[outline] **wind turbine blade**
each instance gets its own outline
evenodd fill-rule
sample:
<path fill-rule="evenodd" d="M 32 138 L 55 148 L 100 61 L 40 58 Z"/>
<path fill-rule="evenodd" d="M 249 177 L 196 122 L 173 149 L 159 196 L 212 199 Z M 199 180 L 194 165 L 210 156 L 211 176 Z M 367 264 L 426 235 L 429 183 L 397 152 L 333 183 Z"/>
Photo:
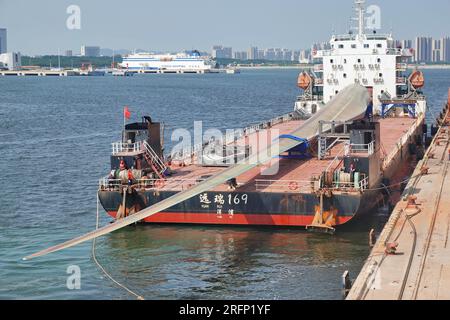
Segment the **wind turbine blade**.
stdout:
<path fill-rule="evenodd" d="M 160 202 L 133 215 L 94 231 L 60 244 L 25 257 L 24 260 L 28 260 L 42 256 L 65 249 L 107 234 L 142 220 L 202 193 L 210 190 L 224 183 L 233 178 L 235 178 L 259 165 L 269 162 L 273 157 L 285 152 L 303 143 L 301 142 L 289 139 L 281 139 L 254 155 L 253 155 L 243 163 L 237 164 L 189 189 L 176 194 L 171 197 Z M 291 133 L 291 135 L 303 138 L 308 140 L 313 138 L 318 135 L 319 121 L 347 121 L 361 117 L 365 112 L 370 99 L 366 88 L 359 85 L 351 85 L 342 91 L 321 110 L 314 116 L 307 121 L 299 128 Z"/>

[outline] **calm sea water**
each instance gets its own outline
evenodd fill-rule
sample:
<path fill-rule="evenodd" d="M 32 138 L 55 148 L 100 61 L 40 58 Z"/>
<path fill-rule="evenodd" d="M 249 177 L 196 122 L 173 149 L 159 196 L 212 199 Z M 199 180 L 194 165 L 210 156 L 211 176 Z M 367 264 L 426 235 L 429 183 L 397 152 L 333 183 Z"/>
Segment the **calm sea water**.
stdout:
<path fill-rule="evenodd" d="M 241 75 L 149 75 L 126 78 L 101 77 L 83 78 L 0 78 L 0 258 L 0 299 L 131 299 L 129 295 L 116 287 L 99 272 L 91 258 L 91 243 L 85 244 L 32 261 L 21 262 L 23 256 L 92 230 L 95 226 L 97 180 L 108 172 L 110 143 L 120 139 L 123 105 L 129 105 L 135 119 L 147 113 L 168 125 L 167 140 L 171 139 L 168 131 L 178 127 L 192 129 L 194 120 L 204 120 L 204 127 L 236 128 L 291 111 L 298 91 L 296 87 L 297 70 L 244 71 Z M 215 227 L 145 226 L 130 227 L 99 239 L 97 247 L 98 258 L 114 277 L 148 299 L 341 299 L 340 277 L 346 269 L 355 277 L 369 252 L 366 233 L 374 226 L 379 228 L 385 217 L 380 217 L 354 230 L 340 231 L 333 237 L 307 233 L 299 230 Z M 426 71 L 429 101 L 435 113 L 443 106 L 450 83 L 450 71 Z M 81 290 L 69 290 L 66 285 L 68 266 L 79 266 L 81 271 Z M 106 224 L 111 220 L 101 210 L 101 223 Z"/>

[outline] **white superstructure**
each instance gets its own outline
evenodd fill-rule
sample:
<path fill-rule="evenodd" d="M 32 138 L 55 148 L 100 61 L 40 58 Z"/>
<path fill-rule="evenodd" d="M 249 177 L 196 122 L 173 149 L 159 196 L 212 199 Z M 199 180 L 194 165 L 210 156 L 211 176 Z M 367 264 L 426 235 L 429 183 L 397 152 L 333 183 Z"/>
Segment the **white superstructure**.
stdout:
<path fill-rule="evenodd" d="M 345 35 L 333 35 L 330 41 L 330 50 L 319 50 L 313 52 L 314 65 L 313 69 L 307 72 L 311 80 L 311 85 L 305 89 L 305 94 L 297 99 L 295 108 L 306 115 L 313 114 L 328 102 L 340 91 L 349 85 L 357 83 L 363 85 L 372 93 L 373 101 L 373 112 L 378 115 L 386 112 L 390 104 L 395 104 L 394 100 L 408 100 L 413 96 L 418 100 L 417 105 L 410 110 L 416 113 L 425 112 L 426 104 L 419 99 L 417 89 L 411 82 L 411 76 L 406 76 L 407 64 L 413 53 L 408 49 L 397 48 L 391 34 L 378 34 L 375 30 L 370 33 L 365 33 L 364 0 L 355 0 L 358 24 L 356 33 L 350 32 Z"/>
<path fill-rule="evenodd" d="M 193 51 L 191 52 L 172 54 L 161 54 L 141 53 L 137 53 L 125 56 L 119 66 L 122 68 L 132 70 L 161 70 L 184 71 L 210 71 L 215 65 L 214 61 L 209 56 L 201 56 L 198 51 Z"/>

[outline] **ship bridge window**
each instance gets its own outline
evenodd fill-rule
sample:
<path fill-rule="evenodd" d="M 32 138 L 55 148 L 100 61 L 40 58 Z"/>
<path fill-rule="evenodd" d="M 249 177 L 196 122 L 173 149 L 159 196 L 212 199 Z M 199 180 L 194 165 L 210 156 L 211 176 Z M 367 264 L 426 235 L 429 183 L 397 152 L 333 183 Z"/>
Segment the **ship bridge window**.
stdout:
<path fill-rule="evenodd" d="M 351 47 L 352 49 L 356 49 L 357 48 L 356 44 L 352 44 Z"/>
<path fill-rule="evenodd" d="M 382 44 L 377 44 L 377 48 L 382 48 Z"/>
<path fill-rule="evenodd" d="M 341 43 L 339 46 L 339 49 L 343 49 L 344 47 L 343 43 L 342 45 Z"/>
<path fill-rule="evenodd" d="M 364 48 L 369 48 L 371 46 L 368 44 L 364 44 Z"/>

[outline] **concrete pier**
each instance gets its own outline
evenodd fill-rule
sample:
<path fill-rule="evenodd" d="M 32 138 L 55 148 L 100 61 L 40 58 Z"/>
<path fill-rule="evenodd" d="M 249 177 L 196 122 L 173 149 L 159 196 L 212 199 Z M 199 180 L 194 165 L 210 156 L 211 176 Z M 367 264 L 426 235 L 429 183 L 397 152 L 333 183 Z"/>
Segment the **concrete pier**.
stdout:
<path fill-rule="evenodd" d="M 51 70 L 41 69 L 39 70 L 0 70 L 0 76 L 43 76 L 41 77 L 48 76 L 63 76 L 61 77 L 73 76 L 77 75 L 76 72 L 69 70 Z"/>
<path fill-rule="evenodd" d="M 98 76 L 100 72 L 96 71 L 62 70 L 54 70 L 41 69 L 37 70 L 0 70 L 0 76 L 39 76 L 43 77 L 48 76 L 62 76 L 60 77 L 69 76 Z M 127 70 L 114 70 L 110 72 L 117 76 L 119 75 L 121 76 L 133 74 L 206 74 L 204 73 L 210 74 L 227 73 L 227 69 L 196 70 L 189 70 L 185 69 L 175 70 Z M 103 71 L 103 76 L 105 73 Z"/>
<path fill-rule="evenodd" d="M 450 118 L 448 103 L 441 114 L 439 131 L 435 136 L 423 160 L 419 162 L 403 195 L 403 199 L 398 203 L 363 268 L 347 296 L 347 300 L 450 300 L 450 149 Z"/>

